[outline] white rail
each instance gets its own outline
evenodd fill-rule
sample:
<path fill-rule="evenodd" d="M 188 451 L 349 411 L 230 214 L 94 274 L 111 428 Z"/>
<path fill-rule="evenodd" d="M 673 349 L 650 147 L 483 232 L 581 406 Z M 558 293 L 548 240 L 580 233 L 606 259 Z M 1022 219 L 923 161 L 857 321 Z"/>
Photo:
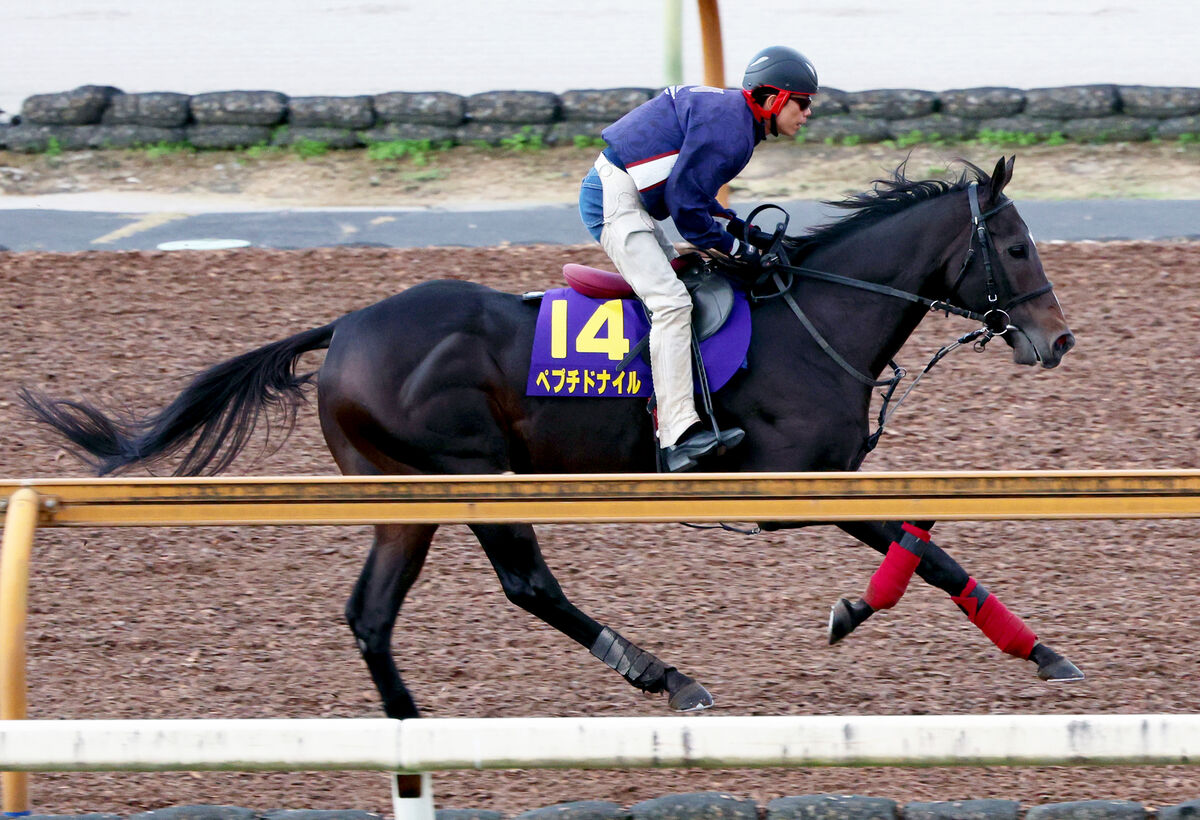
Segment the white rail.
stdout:
<path fill-rule="evenodd" d="M 468 769 L 703 767 L 715 768 L 893 765 L 914 766 L 1156 764 L 1200 764 L 1200 715 L 1142 714 L 1138 715 L 1014 715 L 737 717 L 733 716 L 466 719 L 341 719 L 0 721 L 0 769 L 29 771 L 160 770 L 373 770 L 414 773 Z"/>
<path fill-rule="evenodd" d="M 1119 471 L 941 473 L 563 476 L 451 476 L 408 478 L 81 479 L 0 481 L 1 511 L 6 514 L 0 569 L 0 791 L 5 813 L 28 813 L 27 770 L 251 770 L 374 769 L 411 774 L 392 776 L 396 818 L 434 820 L 429 771 L 466 768 L 725 766 L 1167 764 L 1200 761 L 1200 715 L 706 718 L 490 719 L 303 721 L 26 721 L 24 632 L 30 555 L 38 526 L 122 526 L 246 524 L 356 524 L 393 521 L 486 522 L 955 519 L 1200 518 L 1200 471 Z"/>

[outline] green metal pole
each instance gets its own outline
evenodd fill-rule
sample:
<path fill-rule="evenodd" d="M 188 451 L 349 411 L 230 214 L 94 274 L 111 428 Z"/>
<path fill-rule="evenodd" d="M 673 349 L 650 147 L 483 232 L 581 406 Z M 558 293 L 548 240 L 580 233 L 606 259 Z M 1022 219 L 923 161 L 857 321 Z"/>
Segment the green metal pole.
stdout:
<path fill-rule="evenodd" d="M 683 81 L 682 36 L 682 0 L 663 0 L 664 18 L 664 85 L 681 85 Z"/>

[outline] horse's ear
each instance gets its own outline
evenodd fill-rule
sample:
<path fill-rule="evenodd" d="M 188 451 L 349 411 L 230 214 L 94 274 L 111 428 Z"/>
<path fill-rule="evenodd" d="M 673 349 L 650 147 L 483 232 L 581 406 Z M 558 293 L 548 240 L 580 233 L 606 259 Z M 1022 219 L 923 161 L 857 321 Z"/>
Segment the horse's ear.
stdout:
<path fill-rule="evenodd" d="M 998 202 L 1001 192 L 1011 179 L 1015 162 L 1015 156 L 1008 158 L 1001 156 L 996 165 L 991 178 L 989 200 L 992 204 Z"/>

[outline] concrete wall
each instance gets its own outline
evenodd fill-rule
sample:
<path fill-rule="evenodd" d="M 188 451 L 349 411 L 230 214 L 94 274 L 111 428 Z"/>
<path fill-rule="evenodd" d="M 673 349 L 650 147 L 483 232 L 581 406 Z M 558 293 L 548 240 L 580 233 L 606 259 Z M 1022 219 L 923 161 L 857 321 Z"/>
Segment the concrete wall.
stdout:
<path fill-rule="evenodd" d="M 127 94 L 108 86 L 84 86 L 71 91 L 28 97 L 16 122 L 0 126 L 0 148 L 24 152 L 44 151 L 54 141 L 64 150 L 136 147 L 140 145 L 187 142 L 199 148 L 223 149 L 311 140 L 347 150 L 376 142 L 422 140 L 455 144 L 485 143 L 495 145 L 507 139 L 538 141 L 546 145 L 569 144 L 578 137 L 593 139 L 608 124 L 657 93 L 657 89 L 635 88 L 569 91 L 559 94 L 535 91 L 496 91 L 465 96 L 442 92 L 401 92 L 354 96 L 290 97 L 274 91 L 226 91 L 191 96 L 169 92 Z M 1135 141 L 1200 135 L 1200 88 L 1098 85 L 1023 90 L 997 87 L 932 91 L 891 89 L 847 93 L 826 88 L 818 98 L 816 112 L 803 133 L 810 140 L 877 142 L 921 133 L 925 138 L 969 139 L 987 130 L 1049 137 L 1055 133 L 1073 141 Z"/>

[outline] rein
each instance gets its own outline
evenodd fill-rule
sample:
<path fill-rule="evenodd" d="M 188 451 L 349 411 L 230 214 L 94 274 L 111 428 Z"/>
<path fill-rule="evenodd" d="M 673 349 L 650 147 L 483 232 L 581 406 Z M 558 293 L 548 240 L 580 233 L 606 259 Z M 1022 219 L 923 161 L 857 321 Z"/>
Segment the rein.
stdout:
<path fill-rule="evenodd" d="M 824 352 L 849 375 L 868 387 L 886 387 L 878 418 L 878 428 L 865 439 L 866 452 L 870 452 L 877 444 L 887 421 L 927 373 L 944 357 L 962 345 L 975 340 L 975 350 L 982 351 L 990 340 L 1017 328 L 1010 324 L 1008 310 L 1051 291 L 1052 283 L 1009 298 L 999 307 L 1000 287 L 992 262 L 994 253 L 986 223 L 987 218 L 1014 204 L 1010 198 L 984 213 L 980 211 L 977 182 L 971 182 L 967 190 L 974 229 L 959 273 L 946 298 L 937 300 L 892 287 L 801 266 L 791 266 L 777 261 L 769 265 L 771 278 L 778 289 L 777 293 L 752 298 L 758 301 L 781 297 Z M 888 362 L 893 372 L 891 379 L 877 380 L 855 368 L 834 349 L 802 310 L 791 293 L 796 277 L 842 285 L 920 304 L 930 311 L 954 315 L 980 322 L 983 326 L 942 347 L 891 409 L 889 404 L 900 382 L 907 374 L 893 359 Z M 949 300 L 957 293 L 975 256 L 976 239 L 982 251 L 986 275 L 986 292 L 989 309 L 982 313 L 952 304 Z"/>

